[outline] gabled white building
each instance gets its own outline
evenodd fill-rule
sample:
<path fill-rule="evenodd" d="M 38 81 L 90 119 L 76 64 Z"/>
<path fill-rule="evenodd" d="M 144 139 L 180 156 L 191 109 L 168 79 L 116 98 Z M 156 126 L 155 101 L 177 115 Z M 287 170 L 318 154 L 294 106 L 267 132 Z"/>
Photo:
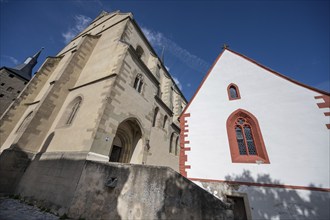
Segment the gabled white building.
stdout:
<path fill-rule="evenodd" d="M 329 175 L 330 117 L 330 98 L 329 93 L 304 85 L 278 73 L 236 52 L 225 49 L 218 57 L 181 116 L 181 136 L 180 173 L 222 199 L 234 203 L 238 219 L 329 219 L 330 196 Z"/>

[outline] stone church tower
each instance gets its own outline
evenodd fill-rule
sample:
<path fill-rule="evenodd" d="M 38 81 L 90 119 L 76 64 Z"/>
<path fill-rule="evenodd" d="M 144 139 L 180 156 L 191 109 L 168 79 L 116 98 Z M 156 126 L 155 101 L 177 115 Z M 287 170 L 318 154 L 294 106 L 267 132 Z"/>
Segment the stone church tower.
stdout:
<path fill-rule="evenodd" d="M 31 159 L 38 153 L 44 158 L 65 157 L 90 160 L 167 166 L 179 171 L 179 126 L 178 117 L 187 102 L 176 84 L 134 20 L 131 13 L 124 13 L 116 12 L 112 13 L 102 12 L 84 31 L 79 34 L 54 57 L 48 57 L 39 70 L 8 111 L 1 117 L 1 151 L 7 150 L 18 150 L 27 153 Z M 36 60 L 39 53 L 31 60 Z"/>
<path fill-rule="evenodd" d="M 1 102 L 0 109 L 0 117 L 4 113 L 9 106 L 17 97 L 31 79 L 32 77 L 32 71 L 34 67 L 37 63 L 37 60 L 42 50 L 42 49 L 33 56 L 26 59 L 25 62 L 13 68 L 6 67 L 4 66 L 0 68 L 0 104 Z"/>
<path fill-rule="evenodd" d="M 39 70 L 0 120 L 1 137 L 0 142 L 0 193 L 9 194 L 18 194 L 25 200 L 39 204 L 56 212 L 60 215 L 67 213 L 69 217 L 91 219 L 177 219 L 190 218 L 194 219 L 211 218 L 227 219 L 231 214 L 228 206 L 172 169 L 179 171 L 179 117 L 187 102 L 176 84 L 134 20 L 131 13 L 112 12 L 102 12 L 84 31 L 79 34 L 54 57 L 48 57 Z"/>

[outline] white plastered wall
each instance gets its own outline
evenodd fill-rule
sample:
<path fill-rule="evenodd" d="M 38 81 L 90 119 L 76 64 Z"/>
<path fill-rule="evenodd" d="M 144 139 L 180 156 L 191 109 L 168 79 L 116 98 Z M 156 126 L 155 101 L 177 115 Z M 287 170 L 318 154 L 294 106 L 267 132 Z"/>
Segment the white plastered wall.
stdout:
<path fill-rule="evenodd" d="M 325 126 L 330 120 L 322 113 L 330 109 L 320 110 L 316 103 L 321 102 L 313 97 L 321 94 L 290 82 L 266 70 L 227 50 L 222 55 L 205 82 L 186 111 L 192 115 L 186 118 L 189 126 L 188 139 L 191 143 L 186 147 L 191 147 L 191 151 L 187 152 L 188 160 L 186 164 L 192 166 L 187 171 L 188 178 L 246 181 L 263 182 L 259 177 L 270 175 L 265 183 L 272 183 L 302 186 L 311 186 L 329 188 L 329 131 Z M 240 108 L 246 110 L 254 115 L 258 120 L 269 158 L 271 164 L 232 163 L 228 141 L 226 122 L 230 114 Z M 239 88 L 241 99 L 228 101 L 227 86 L 231 83 L 235 83 Z M 249 171 L 249 176 L 252 180 L 242 175 L 244 170 Z"/>

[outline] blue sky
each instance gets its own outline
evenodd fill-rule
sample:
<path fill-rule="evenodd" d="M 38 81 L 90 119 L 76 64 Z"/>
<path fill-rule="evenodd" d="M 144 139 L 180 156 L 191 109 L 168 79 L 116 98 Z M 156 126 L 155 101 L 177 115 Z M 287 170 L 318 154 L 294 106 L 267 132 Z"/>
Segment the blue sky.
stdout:
<path fill-rule="evenodd" d="M 12 67 L 21 62 L 27 57 L 38 51 L 42 47 L 46 47 L 39 59 L 36 71 L 47 56 L 54 56 L 62 49 L 69 40 L 83 28 L 103 10 L 110 11 L 120 10 L 124 12 L 132 12 L 136 20 L 158 53 L 165 47 L 165 65 L 180 85 L 188 101 L 192 96 L 211 65 L 222 50 L 222 46 L 225 42 L 233 50 L 243 54 L 274 70 L 300 82 L 330 92 L 329 59 L 329 49 L 330 10 L 329 1 L 181 1 L 111 1 L 107 0 L 37 1 L 0 0 L 1 6 L 0 48 L 1 60 L 0 65 Z"/>

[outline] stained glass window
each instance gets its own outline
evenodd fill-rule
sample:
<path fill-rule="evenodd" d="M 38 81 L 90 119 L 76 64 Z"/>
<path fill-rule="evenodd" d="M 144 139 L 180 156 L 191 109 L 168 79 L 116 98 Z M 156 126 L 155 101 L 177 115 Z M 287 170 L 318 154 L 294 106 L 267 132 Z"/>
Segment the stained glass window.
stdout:
<path fill-rule="evenodd" d="M 251 127 L 247 121 L 243 118 L 238 118 L 236 121 L 236 125 L 235 129 L 237 142 L 239 150 L 240 155 L 257 155 L 257 153 L 251 129 Z"/>

